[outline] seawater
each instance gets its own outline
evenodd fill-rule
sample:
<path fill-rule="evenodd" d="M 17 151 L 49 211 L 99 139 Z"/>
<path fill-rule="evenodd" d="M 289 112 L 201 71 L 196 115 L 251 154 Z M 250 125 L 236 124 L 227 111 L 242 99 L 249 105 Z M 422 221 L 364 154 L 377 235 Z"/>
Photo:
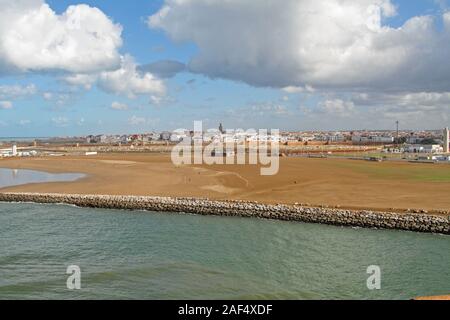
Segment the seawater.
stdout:
<path fill-rule="evenodd" d="M 50 139 L 47 137 L 0 137 L 0 142 L 32 142 L 36 140 L 45 140 Z"/>
<path fill-rule="evenodd" d="M 84 177 L 84 174 L 72 173 L 62 173 L 56 174 L 38 171 L 32 170 L 18 169 L 14 169 L 0 168 L 0 188 L 21 185 L 25 184 L 36 183 L 74 181 Z"/>
<path fill-rule="evenodd" d="M 49 205 L 0 203 L 0 299 L 410 299 L 416 296 L 450 294 L 450 236 L 399 231 L 359 229 L 310 224 L 252 219 L 156 213 L 152 212 L 94 209 L 60 205 Z M 67 277 L 66 270 L 69 265 L 78 265 L 81 269 L 81 290 L 69 290 L 66 286 Z M 381 269 L 381 290 L 368 290 L 366 283 L 369 276 L 366 272 L 369 265 L 378 265 Z"/>

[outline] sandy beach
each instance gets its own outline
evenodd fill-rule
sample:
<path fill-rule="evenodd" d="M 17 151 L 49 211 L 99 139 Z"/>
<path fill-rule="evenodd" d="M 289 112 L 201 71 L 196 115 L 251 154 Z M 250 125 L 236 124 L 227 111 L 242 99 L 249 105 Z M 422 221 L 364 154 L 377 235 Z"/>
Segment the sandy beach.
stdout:
<path fill-rule="evenodd" d="M 175 167 L 167 154 L 103 154 L 94 157 L 74 156 L 52 158 L 2 159 L 0 163 L 1 168 L 32 169 L 55 173 L 86 173 L 87 177 L 74 182 L 32 184 L 1 189 L 0 192 L 28 192 L 80 194 L 139 195 L 177 197 L 194 197 L 227 200 L 247 200 L 270 204 L 279 203 L 289 204 L 300 203 L 312 206 L 336 206 L 352 209 L 368 209 L 400 211 L 407 209 L 422 209 L 435 212 L 446 211 L 450 208 L 450 199 L 447 194 L 450 187 L 450 166 L 390 162 L 374 163 L 363 161 L 331 159 L 280 158 L 280 172 L 274 176 L 260 176 L 259 166 L 220 165 L 208 166 L 204 165 Z"/>

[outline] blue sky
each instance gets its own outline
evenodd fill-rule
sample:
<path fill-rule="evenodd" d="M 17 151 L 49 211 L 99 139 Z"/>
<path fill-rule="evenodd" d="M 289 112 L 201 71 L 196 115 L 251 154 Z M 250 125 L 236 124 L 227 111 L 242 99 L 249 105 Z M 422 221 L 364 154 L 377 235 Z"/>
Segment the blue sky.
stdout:
<path fill-rule="evenodd" d="M 331 85 L 322 79 L 313 85 L 313 90 L 286 90 L 290 82 L 261 85 L 245 77 L 239 78 L 234 71 L 229 74 L 216 71 L 208 59 L 204 64 L 162 80 L 166 89 L 164 94 L 158 97 L 158 102 L 152 101 L 152 93 L 139 94 L 133 97 L 105 90 L 95 84 L 88 88 L 72 85 L 62 80 L 68 71 L 42 69 L 38 71 L 0 73 L 0 89 L 3 85 L 5 92 L 15 86 L 23 88 L 33 85 L 33 93 L 16 95 L 6 94 L 2 97 L 0 92 L 0 102 L 4 104 L 0 111 L 0 136 L 67 136 L 106 133 L 125 133 L 182 128 L 192 128 L 194 120 L 203 120 L 208 127 L 215 127 L 222 121 L 226 127 L 239 128 L 279 128 L 283 130 L 342 129 L 389 129 L 395 126 L 394 122 L 397 118 L 411 129 L 433 129 L 445 125 L 449 109 L 442 107 L 433 110 L 433 118 L 425 123 L 420 114 L 429 104 L 418 104 L 414 110 L 405 105 L 405 100 L 412 95 L 437 94 L 436 103 L 446 103 L 446 95 L 450 88 L 426 87 L 421 84 L 405 87 L 386 96 L 390 86 L 383 87 L 378 84 L 379 75 L 361 91 L 354 83 L 336 84 L 330 80 Z M 131 0 L 127 1 L 88 0 L 82 1 L 58 0 L 45 1 L 57 15 L 63 14 L 70 5 L 86 4 L 98 8 L 114 23 L 122 26 L 121 36 L 123 44 L 117 49 L 120 55 L 132 56 L 137 66 L 168 60 L 180 62 L 187 65 L 202 52 L 207 52 L 212 48 L 204 48 L 200 40 L 196 42 L 207 30 L 186 33 L 183 38 L 193 34 L 192 39 L 180 42 L 173 40 L 175 32 L 169 19 L 161 28 L 149 28 L 148 18 L 158 12 L 164 5 L 164 1 Z M 443 28 L 441 16 L 446 12 L 445 2 L 429 0 L 412 1 L 394 0 L 393 4 L 397 7 L 396 15 L 383 18 L 382 24 L 393 29 L 399 29 L 412 17 L 429 15 L 434 16 L 436 32 Z M 368 95 L 378 100 L 358 105 L 355 95 Z M 265 64 L 262 57 L 262 68 L 255 62 L 249 71 L 259 77 L 258 69 L 264 69 Z M 302 79 L 291 83 L 293 88 L 306 87 L 310 82 Z M 377 120 L 373 118 L 374 110 L 390 115 Z M 112 108 L 113 103 L 124 106 L 118 110 Z M 174 8 L 172 12 L 180 11 L 186 8 Z M 380 100 L 385 101 L 388 106 L 378 104 Z M 236 58 L 230 49 L 230 59 Z M 384 80 L 393 82 L 394 77 Z M 252 19 L 248 19 L 246 23 L 252 24 Z M 2 57 L 0 48 L 0 62 Z"/>

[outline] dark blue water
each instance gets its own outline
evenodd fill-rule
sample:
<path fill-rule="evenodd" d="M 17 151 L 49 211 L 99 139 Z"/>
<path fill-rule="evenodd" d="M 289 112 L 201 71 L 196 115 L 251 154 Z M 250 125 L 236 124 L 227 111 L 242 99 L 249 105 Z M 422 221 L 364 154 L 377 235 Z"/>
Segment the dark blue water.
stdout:
<path fill-rule="evenodd" d="M 253 219 L 231 218 L 80 208 L 58 205 L 14 204 L 0 203 L 0 299 L 246 299 L 409 299 L 417 296 L 450 294 L 450 236 L 394 231 L 344 228 L 329 226 Z M 66 286 L 66 267 L 77 264 L 81 269 L 81 290 L 70 291 Z M 368 265 L 378 265 L 381 269 L 381 290 L 367 290 Z"/>

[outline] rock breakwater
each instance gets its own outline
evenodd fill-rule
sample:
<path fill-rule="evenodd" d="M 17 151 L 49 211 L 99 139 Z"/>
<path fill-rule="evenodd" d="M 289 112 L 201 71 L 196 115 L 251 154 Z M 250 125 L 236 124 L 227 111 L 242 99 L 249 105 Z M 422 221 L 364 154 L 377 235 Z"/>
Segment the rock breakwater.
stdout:
<path fill-rule="evenodd" d="M 238 201 L 222 201 L 194 198 L 179 198 L 136 196 L 93 195 L 63 194 L 13 193 L 0 193 L 0 202 L 29 202 L 45 204 L 55 204 L 60 203 L 74 205 L 81 207 L 133 210 L 141 210 L 163 212 L 188 213 L 203 215 L 246 217 L 325 224 L 343 226 L 371 228 L 394 229 L 423 232 L 450 234 L 450 217 L 427 214 L 406 214 L 360 210 L 350 210 L 331 208 L 308 207 L 297 205 L 271 205 L 254 202 Z"/>

